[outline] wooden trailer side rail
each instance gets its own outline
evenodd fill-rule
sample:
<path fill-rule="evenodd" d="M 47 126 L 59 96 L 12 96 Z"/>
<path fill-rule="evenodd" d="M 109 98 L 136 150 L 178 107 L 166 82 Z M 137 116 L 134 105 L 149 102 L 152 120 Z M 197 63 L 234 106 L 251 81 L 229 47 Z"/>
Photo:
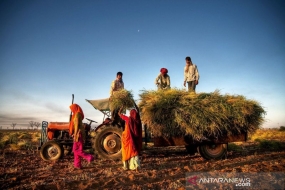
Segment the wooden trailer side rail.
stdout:
<path fill-rule="evenodd" d="M 247 141 L 247 133 L 243 133 L 238 135 L 233 135 L 224 137 L 217 139 L 204 139 L 200 141 L 196 141 L 192 139 L 192 138 L 188 136 L 182 137 L 155 137 L 153 138 L 154 146 L 157 147 L 172 146 L 176 146 L 193 145 L 214 143 L 215 144 L 223 144 L 231 142 L 238 142 Z"/>

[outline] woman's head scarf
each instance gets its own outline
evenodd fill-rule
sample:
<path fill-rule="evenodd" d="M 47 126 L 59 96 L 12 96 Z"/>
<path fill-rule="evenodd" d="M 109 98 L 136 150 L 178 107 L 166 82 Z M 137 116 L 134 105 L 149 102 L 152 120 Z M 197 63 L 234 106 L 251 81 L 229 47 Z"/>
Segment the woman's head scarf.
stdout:
<path fill-rule="evenodd" d="M 80 106 L 76 104 L 72 104 L 71 106 L 70 104 L 70 109 L 72 113 L 72 118 L 69 125 L 69 132 L 72 136 L 73 132 L 73 124 L 74 118 L 77 113 L 81 114 L 82 118 L 83 121 L 84 117 L 84 114 Z"/>

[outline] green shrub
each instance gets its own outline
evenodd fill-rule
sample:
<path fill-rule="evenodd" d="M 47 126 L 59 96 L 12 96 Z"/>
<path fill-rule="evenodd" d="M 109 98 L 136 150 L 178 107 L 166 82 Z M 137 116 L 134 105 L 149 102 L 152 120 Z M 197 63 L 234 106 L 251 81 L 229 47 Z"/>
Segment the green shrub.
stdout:
<path fill-rule="evenodd" d="M 272 150 L 283 150 L 284 146 L 283 148 L 284 145 L 281 142 L 277 141 L 262 140 L 258 139 L 258 140 L 256 139 L 257 142 L 259 142 L 259 147 L 263 149 Z"/>
<path fill-rule="evenodd" d="M 6 145 L 6 142 L 2 142 L 4 141 L 0 142 L 0 149 L 4 149 Z"/>
<path fill-rule="evenodd" d="M 242 151 L 242 147 L 237 145 L 234 143 L 229 143 L 228 146 L 228 150 L 231 151 L 236 151 L 237 152 Z"/>
<path fill-rule="evenodd" d="M 9 141 L 8 139 L 9 144 L 17 144 L 18 142 L 18 137 L 17 133 L 11 133 L 9 136 Z"/>

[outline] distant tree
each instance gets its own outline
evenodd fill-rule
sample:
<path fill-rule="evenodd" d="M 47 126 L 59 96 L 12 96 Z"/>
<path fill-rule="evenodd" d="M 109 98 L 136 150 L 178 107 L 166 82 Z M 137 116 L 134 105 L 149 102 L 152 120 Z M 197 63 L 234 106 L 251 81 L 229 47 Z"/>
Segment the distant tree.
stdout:
<path fill-rule="evenodd" d="M 38 122 L 34 122 L 34 127 L 35 125 L 38 130 L 38 127 L 42 124 Z"/>
<path fill-rule="evenodd" d="M 13 129 L 14 131 L 14 129 L 17 124 L 18 123 L 12 123 L 11 126 Z"/>
<path fill-rule="evenodd" d="M 34 121 L 30 121 L 29 124 L 29 125 L 31 128 L 32 129 L 33 129 L 34 123 Z M 29 128 L 28 127 L 28 129 L 29 129 Z"/>
<path fill-rule="evenodd" d="M 280 126 L 279 131 L 285 131 L 285 126 Z"/>

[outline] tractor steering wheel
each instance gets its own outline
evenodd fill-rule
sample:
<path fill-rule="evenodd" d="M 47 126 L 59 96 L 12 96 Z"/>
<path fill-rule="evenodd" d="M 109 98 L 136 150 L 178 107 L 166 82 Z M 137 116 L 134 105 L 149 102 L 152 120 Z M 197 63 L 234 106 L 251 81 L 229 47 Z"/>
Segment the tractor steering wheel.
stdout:
<path fill-rule="evenodd" d="M 86 118 L 86 120 L 90 121 L 90 126 L 92 122 L 97 123 L 96 121 Z"/>

